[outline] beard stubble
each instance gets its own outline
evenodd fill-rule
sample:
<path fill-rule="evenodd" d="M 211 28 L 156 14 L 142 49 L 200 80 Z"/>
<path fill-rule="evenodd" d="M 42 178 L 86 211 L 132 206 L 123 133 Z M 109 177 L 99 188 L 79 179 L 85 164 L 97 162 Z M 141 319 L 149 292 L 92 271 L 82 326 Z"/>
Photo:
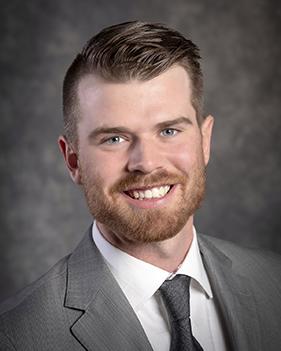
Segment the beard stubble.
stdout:
<path fill-rule="evenodd" d="M 172 174 L 164 170 L 161 170 L 150 175 L 132 173 L 128 174 L 118 181 L 105 193 L 103 179 L 99 176 L 91 174 L 87 169 L 81 169 L 81 175 L 84 192 L 90 212 L 94 218 L 105 226 L 107 230 L 123 240 L 134 243 L 147 243 L 163 241 L 172 238 L 180 232 L 190 217 L 199 207 L 204 197 L 206 180 L 205 171 L 205 166 L 201 157 L 198 163 L 188 174 Z M 176 201 L 166 207 L 152 208 L 146 209 L 135 207 L 127 202 L 122 192 L 127 189 L 147 187 L 152 184 L 178 184 L 179 189 L 175 189 L 178 192 Z"/>

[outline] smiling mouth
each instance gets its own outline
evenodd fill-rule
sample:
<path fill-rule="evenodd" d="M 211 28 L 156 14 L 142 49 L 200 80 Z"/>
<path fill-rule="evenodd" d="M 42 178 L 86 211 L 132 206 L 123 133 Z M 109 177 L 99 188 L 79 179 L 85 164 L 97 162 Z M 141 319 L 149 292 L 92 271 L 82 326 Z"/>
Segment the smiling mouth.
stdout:
<path fill-rule="evenodd" d="M 148 187 L 150 188 L 140 189 L 134 189 L 126 191 L 125 192 L 127 195 L 134 199 L 138 200 L 157 199 L 162 198 L 172 189 L 173 185 L 160 185 L 162 186 Z"/>

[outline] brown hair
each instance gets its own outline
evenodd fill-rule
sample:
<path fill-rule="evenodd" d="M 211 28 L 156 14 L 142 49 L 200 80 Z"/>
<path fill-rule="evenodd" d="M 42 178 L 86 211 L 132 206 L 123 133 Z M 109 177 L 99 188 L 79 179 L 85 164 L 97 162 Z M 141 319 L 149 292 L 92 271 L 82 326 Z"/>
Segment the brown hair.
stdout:
<path fill-rule="evenodd" d="M 185 68 L 190 78 L 192 85 L 192 93 L 191 102 L 196 111 L 197 119 L 201 124 L 202 116 L 202 96 L 203 84 L 202 73 L 199 61 L 200 57 L 198 48 L 192 41 L 187 39 L 178 32 L 161 24 L 152 24 L 135 21 L 115 25 L 104 29 L 96 35 L 90 39 L 82 50 L 76 57 L 66 73 L 63 86 L 63 107 L 65 136 L 73 143 L 78 142 L 77 137 L 77 122 L 79 118 L 79 108 L 77 98 L 77 88 L 81 78 L 88 74 L 95 73 L 107 81 L 116 82 L 126 82 L 133 79 L 144 80 L 152 79 L 165 71 L 173 65 L 177 64 Z"/>

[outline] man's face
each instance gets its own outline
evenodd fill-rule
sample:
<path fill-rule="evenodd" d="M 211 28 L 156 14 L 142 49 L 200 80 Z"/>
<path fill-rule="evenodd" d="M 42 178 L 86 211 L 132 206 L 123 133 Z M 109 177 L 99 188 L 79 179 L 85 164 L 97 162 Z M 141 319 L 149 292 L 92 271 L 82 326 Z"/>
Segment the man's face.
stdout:
<path fill-rule="evenodd" d="M 97 221 L 110 234 L 123 241 L 138 243 L 161 241 L 173 237 L 180 232 L 190 217 L 198 207 L 203 197 L 205 184 L 205 168 L 209 155 L 209 148 L 212 125 L 212 118 L 208 117 L 200 128 L 197 123 L 195 111 L 191 103 L 191 91 L 189 78 L 185 70 L 179 66 L 175 66 L 157 77 L 147 81 L 134 80 L 126 83 L 109 83 L 93 75 L 83 78 L 79 85 L 78 94 L 81 119 L 78 123 L 78 163 L 73 176 L 76 182 L 82 184 L 90 211 Z"/>

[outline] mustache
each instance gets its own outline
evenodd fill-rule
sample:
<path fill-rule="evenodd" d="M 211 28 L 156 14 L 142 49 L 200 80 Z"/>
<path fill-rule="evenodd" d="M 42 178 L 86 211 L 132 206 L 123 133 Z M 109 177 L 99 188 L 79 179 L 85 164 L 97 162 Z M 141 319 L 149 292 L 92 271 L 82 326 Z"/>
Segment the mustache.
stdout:
<path fill-rule="evenodd" d="M 188 175 L 183 173 L 181 174 L 173 174 L 164 170 L 160 170 L 150 175 L 146 175 L 135 173 L 131 173 L 125 176 L 115 183 L 111 190 L 112 193 L 117 192 L 126 191 L 132 189 L 137 189 L 149 187 L 154 186 L 158 186 L 168 184 L 185 184 L 188 178 Z"/>

